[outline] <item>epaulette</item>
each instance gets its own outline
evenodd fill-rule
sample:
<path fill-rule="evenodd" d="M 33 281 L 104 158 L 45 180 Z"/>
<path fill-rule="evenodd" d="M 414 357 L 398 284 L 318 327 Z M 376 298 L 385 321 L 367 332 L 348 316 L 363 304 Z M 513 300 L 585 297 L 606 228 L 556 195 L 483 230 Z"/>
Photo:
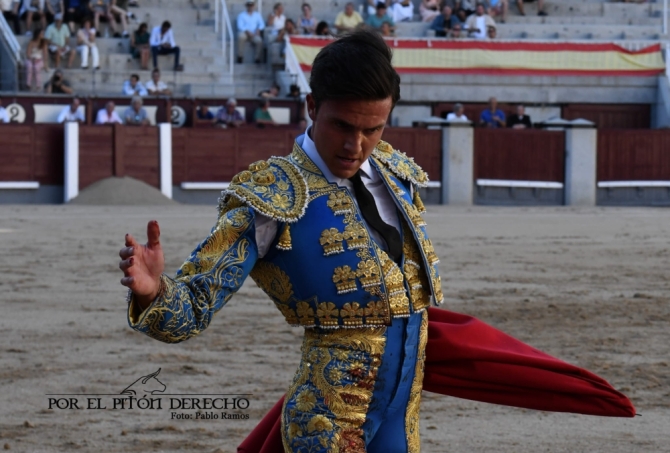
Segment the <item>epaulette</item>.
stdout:
<path fill-rule="evenodd" d="M 428 176 L 426 172 L 414 162 L 413 158 L 409 157 L 404 153 L 393 148 L 389 143 L 380 140 L 373 152 L 373 156 L 381 162 L 399 178 L 409 181 L 419 187 L 426 187 L 428 182 Z"/>
<path fill-rule="evenodd" d="M 297 221 L 304 215 L 308 200 L 308 193 L 307 184 L 299 169 L 285 158 L 273 157 L 265 161 L 261 160 L 251 164 L 248 169 L 241 172 L 234 176 L 228 188 L 223 191 L 219 203 L 220 212 L 235 199 L 262 214 L 280 222 L 292 223 Z"/>

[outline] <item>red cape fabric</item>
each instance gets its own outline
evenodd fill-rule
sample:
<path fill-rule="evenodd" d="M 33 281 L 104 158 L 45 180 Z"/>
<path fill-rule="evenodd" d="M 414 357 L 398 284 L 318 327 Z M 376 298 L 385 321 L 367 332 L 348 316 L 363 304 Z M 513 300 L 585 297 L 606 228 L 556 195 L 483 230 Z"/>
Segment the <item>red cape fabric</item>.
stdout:
<path fill-rule="evenodd" d="M 423 389 L 432 392 L 477 401 L 539 410 L 619 417 L 634 417 L 635 409 L 629 399 L 597 375 L 559 360 L 528 345 L 500 331 L 473 317 L 435 308 L 428 308 L 429 326 Z M 283 396 L 237 449 L 239 453 L 284 453 L 280 432 L 280 420 Z"/>

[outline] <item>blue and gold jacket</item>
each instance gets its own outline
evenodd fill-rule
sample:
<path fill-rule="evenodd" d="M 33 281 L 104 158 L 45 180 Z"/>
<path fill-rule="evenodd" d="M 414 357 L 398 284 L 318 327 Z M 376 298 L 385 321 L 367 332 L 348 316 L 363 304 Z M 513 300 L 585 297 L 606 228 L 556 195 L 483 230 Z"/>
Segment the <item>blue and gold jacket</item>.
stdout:
<path fill-rule="evenodd" d="M 428 308 L 431 298 L 439 305 L 443 299 L 437 265 L 438 261 L 421 215 L 425 211 L 417 190 L 427 184 L 427 175 L 407 156 L 380 140 L 370 158 L 371 165 L 378 171 L 394 199 L 402 225 L 403 255 L 399 263 L 394 262 L 373 239 L 349 190 L 328 181 L 297 143 L 290 155 L 257 162 L 235 176 L 220 200 L 218 221 L 207 238 L 199 244 L 172 279 L 165 275 L 161 276 L 161 295 L 141 314 L 129 295 L 128 317 L 131 327 L 164 342 L 180 342 L 206 329 L 212 317 L 242 285 L 248 274 L 267 293 L 290 324 L 309 328 L 376 327 L 390 324 L 393 317 L 405 317 Z M 266 255 L 259 259 L 255 239 L 254 217 L 258 212 L 279 222 L 278 234 Z"/>

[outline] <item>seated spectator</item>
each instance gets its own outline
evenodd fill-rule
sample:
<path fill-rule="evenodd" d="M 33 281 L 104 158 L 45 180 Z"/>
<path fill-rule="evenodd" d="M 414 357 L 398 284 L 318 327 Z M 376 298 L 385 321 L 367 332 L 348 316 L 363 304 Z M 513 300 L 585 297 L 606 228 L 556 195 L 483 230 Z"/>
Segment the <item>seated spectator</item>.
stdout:
<path fill-rule="evenodd" d="M 322 21 L 317 24 L 317 27 L 315 33 L 316 36 L 332 37 L 333 36 L 330 30 L 328 25 L 326 21 Z"/>
<path fill-rule="evenodd" d="M 504 112 L 497 107 L 497 100 L 494 96 L 489 99 L 489 108 L 483 111 L 480 116 L 480 125 L 485 127 L 492 128 L 506 127 L 506 120 Z"/>
<path fill-rule="evenodd" d="M 88 69 L 88 65 L 89 53 L 92 58 L 92 65 L 96 70 L 100 69 L 99 57 L 99 53 L 97 45 L 95 42 L 96 34 L 96 30 L 91 27 L 91 19 L 85 19 L 83 26 L 77 33 L 77 49 L 80 55 L 82 69 Z"/>
<path fill-rule="evenodd" d="M 259 92 L 257 96 L 261 98 L 275 98 L 279 95 L 280 91 L 280 87 L 279 86 L 275 81 L 270 88 Z"/>
<path fill-rule="evenodd" d="M 388 22 L 383 22 L 380 29 L 380 34 L 384 37 L 391 37 L 395 36 L 395 35 Z"/>
<path fill-rule="evenodd" d="M 74 59 L 75 55 L 72 48 L 68 44 L 71 33 L 68 25 L 63 23 L 63 18 L 62 14 L 56 14 L 55 18 L 55 22 L 48 26 L 45 33 L 45 38 L 49 44 L 49 51 L 55 58 L 55 67 L 59 69 L 60 65 L 61 57 L 69 55 L 67 66 L 67 68 L 70 68 Z"/>
<path fill-rule="evenodd" d="M 15 35 L 19 35 L 21 33 L 21 29 L 19 13 L 19 9 L 20 3 L 15 0 L 0 0 L 0 9 L 2 12 L 2 14 L 8 23 L 12 23 Z"/>
<path fill-rule="evenodd" d="M 422 0 L 419 9 L 420 14 L 422 22 L 432 22 L 440 13 L 439 8 L 439 4 L 438 0 Z"/>
<path fill-rule="evenodd" d="M 487 29 L 487 38 L 492 40 L 497 38 L 497 28 L 494 26 L 488 26 Z"/>
<path fill-rule="evenodd" d="M 33 20 L 39 20 L 41 23 L 41 28 L 44 29 L 47 27 L 46 16 L 44 13 L 44 0 L 22 0 L 20 9 L 19 10 L 19 16 L 26 21 L 26 29 L 27 27 L 26 36 L 32 36 L 32 32 Z"/>
<path fill-rule="evenodd" d="M 520 13 L 523 16 L 525 16 L 524 5 L 522 4 L 526 3 L 530 3 L 536 0 L 516 0 L 516 3 Z M 538 16 L 547 16 L 547 14 L 544 10 L 544 0 L 537 0 L 538 2 Z M 630 0 L 623 0 L 627 2 Z"/>
<path fill-rule="evenodd" d="M 149 66 L 149 58 L 151 50 L 149 42 L 150 42 L 150 34 L 148 31 L 148 25 L 145 23 L 141 23 L 136 31 L 132 33 L 130 40 L 130 51 L 134 59 L 140 59 L 140 65 L 142 70 L 148 70 Z"/>
<path fill-rule="evenodd" d="M 179 63 L 180 53 L 180 47 L 176 45 L 170 21 L 164 21 L 161 26 L 154 27 L 151 33 L 150 40 L 150 44 L 153 60 L 154 69 L 158 69 L 157 56 L 162 55 L 174 54 L 174 71 L 183 71 L 183 66 Z"/>
<path fill-rule="evenodd" d="M 345 6 L 344 11 L 339 13 L 336 18 L 334 24 L 337 31 L 340 34 L 352 31 L 362 23 L 364 22 L 360 14 L 354 10 L 354 5 L 352 2 L 348 2 Z"/>
<path fill-rule="evenodd" d="M 453 11 L 455 11 L 454 15 L 456 20 L 462 25 L 463 29 L 466 22 L 467 22 L 468 16 L 468 15 L 465 9 L 460 8 Z"/>
<path fill-rule="evenodd" d="M 267 22 L 267 26 L 265 30 L 266 36 L 266 41 L 269 42 L 275 41 L 280 32 L 285 28 L 286 18 L 284 14 L 284 7 L 282 3 L 276 3 L 273 8 L 273 11 L 269 14 Z"/>
<path fill-rule="evenodd" d="M 242 116 L 240 112 L 236 109 L 237 103 L 235 98 L 229 98 L 227 102 L 226 101 L 226 106 L 219 109 L 215 118 L 215 124 L 219 126 L 224 128 L 231 127 L 238 127 L 245 124 L 245 120 Z"/>
<path fill-rule="evenodd" d="M 285 23 L 285 26 L 283 30 L 281 30 L 277 37 L 277 41 L 279 41 L 283 42 L 286 35 L 287 36 L 291 36 L 300 34 L 295 24 L 292 19 L 287 19 Z"/>
<path fill-rule="evenodd" d="M 393 4 L 391 8 L 391 16 L 395 22 L 408 22 L 413 20 L 414 11 L 414 7 L 411 0 L 399 0 Z"/>
<path fill-rule="evenodd" d="M 49 72 L 47 42 L 44 38 L 44 31 L 38 28 L 33 35 L 27 45 L 26 54 L 27 57 L 24 64 L 26 73 L 26 85 L 30 91 L 39 91 L 42 86 L 41 75 L 42 71 Z"/>
<path fill-rule="evenodd" d="M 394 32 L 395 24 L 392 18 L 386 14 L 387 10 L 386 4 L 381 1 L 377 3 L 376 11 L 375 15 L 369 16 L 366 21 L 366 24 L 378 30 L 381 30 L 381 27 L 384 22 L 388 22 L 392 31 Z"/>
<path fill-rule="evenodd" d="M 476 9 L 476 0 L 455 0 L 457 4 L 454 9 L 457 10 L 463 10 L 466 18 L 471 15 L 475 13 Z"/>
<path fill-rule="evenodd" d="M 448 6 L 444 6 L 442 10 L 442 14 L 438 15 L 433 21 L 430 27 L 430 29 L 435 31 L 435 37 L 446 37 L 450 35 L 454 22 L 457 21 L 456 17 L 452 13 L 452 8 Z"/>
<path fill-rule="evenodd" d="M 4 107 L 2 103 L 2 99 L 0 99 L 0 123 L 9 123 L 10 121 L 9 115 L 7 111 Z"/>
<path fill-rule="evenodd" d="M 466 115 L 464 115 L 464 106 L 460 103 L 456 103 L 454 106 L 454 111 L 447 114 L 446 120 L 452 122 L 470 122 Z"/>
<path fill-rule="evenodd" d="M 49 81 L 44 85 L 44 92 L 50 94 L 73 94 L 74 91 L 71 87 L 69 82 L 65 79 L 61 70 L 57 69 L 53 74 Z"/>
<path fill-rule="evenodd" d="M 489 4 L 489 14 L 493 17 L 500 16 L 500 23 L 506 23 L 509 6 L 508 0 L 488 0 Z"/>
<path fill-rule="evenodd" d="M 453 39 L 459 39 L 464 37 L 464 34 L 462 30 L 462 24 L 459 22 L 454 24 L 450 33 L 449 37 Z"/>
<path fill-rule="evenodd" d="M 300 89 L 298 85 L 292 84 L 289 89 L 289 94 L 288 92 L 287 97 L 297 100 L 301 100 L 301 93 Z"/>
<path fill-rule="evenodd" d="M 210 111 L 209 110 L 209 106 L 205 105 L 201 105 L 197 110 L 197 118 L 200 120 L 214 120 L 215 118 L 214 114 Z"/>
<path fill-rule="evenodd" d="M 533 128 L 531 120 L 529 116 L 525 114 L 525 109 L 524 105 L 520 104 L 516 106 L 516 115 L 512 115 L 507 118 L 507 128 L 520 129 Z"/>
<path fill-rule="evenodd" d="M 487 34 L 488 26 L 492 26 L 495 27 L 495 21 L 487 14 L 483 3 L 478 3 L 476 7 L 475 14 L 469 16 L 466 22 L 466 27 L 469 37 L 477 39 L 487 39 Z"/>
<path fill-rule="evenodd" d="M 93 12 L 90 7 L 88 0 L 64 0 L 64 5 L 65 9 L 64 16 L 64 20 L 69 26 L 70 30 L 75 30 L 77 25 L 81 23 L 87 17 L 91 16 Z"/>
<path fill-rule="evenodd" d="M 128 29 L 128 17 L 134 17 L 134 15 L 128 13 L 125 9 L 120 6 L 119 0 L 110 0 L 109 7 L 109 15 L 111 22 L 115 29 L 117 21 L 121 25 L 122 31 L 121 36 L 125 37 L 129 36 Z M 118 32 L 114 34 L 118 37 Z"/>
<path fill-rule="evenodd" d="M 132 74 L 129 80 L 125 81 L 123 87 L 122 91 L 124 95 L 133 96 L 139 96 L 143 97 L 148 95 L 148 91 L 140 81 L 139 75 L 135 74 Z"/>
<path fill-rule="evenodd" d="M 172 93 L 168 87 L 166 83 L 161 80 L 161 74 L 159 69 L 155 68 L 152 72 L 152 80 L 148 81 L 146 85 L 146 89 L 150 95 L 156 95 L 154 96 L 163 95 L 171 95 Z"/>
<path fill-rule="evenodd" d="M 95 124 L 112 124 L 116 123 L 119 124 L 123 124 L 122 120 L 117 113 L 115 109 L 115 103 L 112 101 L 110 101 L 105 104 L 105 108 L 101 109 L 97 112 Z"/>
<path fill-rule="evenodd" d="M 252 0 L 248 0 L 245 4 L 247 10 L 240 13 L 237 18 L 238 44 L 238 52 L 237 63 L 241 64 L 243 61 L 244 50 L 246 42 L 250 42 L 255 48 L 255 63 L 260 64 L 263 51 L 263 41 L 261 37 L 261 33 L 264 29 L 265 25 L 261 16 L 255 9 L 255 2 Z"/>
<path fill-rule="evenodd" d="M 46 0 L 44 3 L 44 10 L 47 22 L 52 23 L 55 19 L 56 14 L 65 14 L 63 0 Z"/>
<path fill-rule="evenodd" d="M 143 102 L 141 97 L 137 96 L 132 97 L 131 105 L 125 111 L 123 115 L 124 124 L 134 126 L 143 126 L 150 125 L 147 112 L 142 106 Z"/>
<path fill-rule="evenodd" d="M 84 113 L 79 109 L 80 105 L 80 100 L 75 97 L 72 101 L 70 105 L 65 107 L 60 113 L 57 120 L 58 123 L 73 122 L 85 123 Z"/>
<path fill-rule="evenodd" d="M 274 126 L 276 125 L 275 121 L 272 118 L 269 111 L 270 102 L 269 99 L 263 99 L 259 101 L 259 105 L 254 114 L 254 122 L 260 127 L 264 127 L 269 125 Z"/>
<path fill-rule="evenodd" d="M 315 33 L 318 22 L 316 18 L 312 16 L 312 8 L 308 3 L 304 3 L 301 8 L 303 13 L 299 20 L 299 27 L 304 35 L 314 35 Z"/>
<path fill-rule="evenodd" d="M 103 22 L 107 22 L 112 30 L 112 35 L 115 37 L 120 37 L 114 30 L 114 19 L 111 13 L 110 6 L 110 0 L 91 0 L 89 4 L 92 10 L 93 15 L 94 19 L 94 27 L 97 31 L 97 36 L 102 37 L 101 28 L 100 24 L 102 19 Z"/>

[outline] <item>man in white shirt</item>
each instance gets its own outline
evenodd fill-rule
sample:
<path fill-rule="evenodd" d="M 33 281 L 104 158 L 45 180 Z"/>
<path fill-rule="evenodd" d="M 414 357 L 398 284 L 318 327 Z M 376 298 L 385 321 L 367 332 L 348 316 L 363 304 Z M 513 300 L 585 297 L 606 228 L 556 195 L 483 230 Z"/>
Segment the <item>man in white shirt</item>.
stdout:
<path fill-rule="evenodd" d="M 83 108 L 80 108 L 80 100 L 75 97 L 70 105 L 65 107 L 61 112 L 58 117 L 57 122 L 60 123 L 71 122 L 75 122 L 84 123 L 85 119 L 83 111 Z"/>
<path fill-rule="evenodd" d="M 399 0 L 392 6 L 391 11 L 391 16 L 395 22 L 405 22 L 412 21 L 414 13 L 414 8 L 411 0 Z"/>
<path fill-rule="evenodd" d="M 163 55 L 174 54 L 174 71 L 183 71 L 183 66 L 179 64 L 180 52 L 180 47 L 176 45 L 171 27 L 171 23 L 168 21 L 164 21 L 161 26 L 157 26 L 152 29 L 150 40 L 150 44 L 153 60 L 154 69 L 158 67 L 157 60 L 158 55 Z"/>
<path fill-rule="evenodd" d="M 160 78 L 161 76 L 160 72 L 157 68 L 152 71 L 152 80 L 148 81 L 146 85 L 146 89 L 150 95 L 172 95 L 171 91 L 168 87 Z"/>
<path fill-rule="evenodd" d="M 466 27 L 469 37 L 477 39 L 488 39 L 487 31 L 489 26 L 496 27 L 496 24 L 492 17 L 486 14 L 485 5 L 482 3 L 477 3 L 475 14 L 469 16 L 466 22 Z"/>
<path fill-rule="evenodd" d="M 136 95 L 143 96 L 148 96 L 148 91 L 140 81 L 139 79 L 139 75 L 135 74 L 132 74 L 129 80 L 125 81 L 123 87 L 122 91 L 124 95 L 132 96 Z M 159 84 L 165 84 L 159 80 Z M 159 75 L 160 78 L 160 72 Z"/>
<path fill-rule="evenodd" d="M 0 100 L 0 123 L 9 123 L 10 121 L 9 115 L 6 109 L 3 106 L 1 98 Z"/>
<path fill-rule="evenodd" d="M 447 121 L 454 122 L 470 122 L 466 115 L 464 115 L 464 106 L 460 103 L 456 103 L 454 106 L 454 111 L 449 113 L 446 118 Z"/>
<path fill-rule="evenodd" d="M 105 108 L 99 110 L 96 117 L 96 124 L 115 124 L 113 123 L 123 124 L 121 119 L 115 110 L 115 104 L 113 101 L 109 101 L 105 106 Z"/>
<path fill-rule="evenodd" d="M 260 64 L 263 48 L 263 42 L 261 37 L 261 33 L 265 27 L 264 22 L 259 12 L 255 11 L 255 2 L 251 0 L 246 1 L 246 11 L 241 12 L 237 18 L 238 46 L 238 53 L 237 62 L 242 63 L 243 59 L 245 44 L 248 40 L 255 48 L 255 62 Z"/>

